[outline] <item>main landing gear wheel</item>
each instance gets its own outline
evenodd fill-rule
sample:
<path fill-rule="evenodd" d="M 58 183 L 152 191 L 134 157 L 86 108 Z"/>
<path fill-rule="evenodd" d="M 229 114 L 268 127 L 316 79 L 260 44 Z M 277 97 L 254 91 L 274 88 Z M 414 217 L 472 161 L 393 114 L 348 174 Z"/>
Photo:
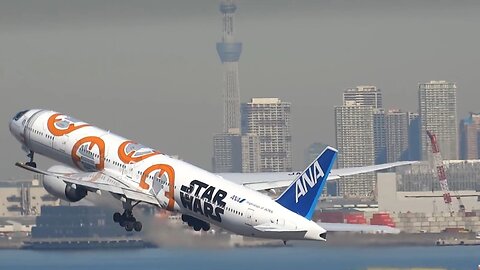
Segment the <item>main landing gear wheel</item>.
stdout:
<path fill-rule="evenodd" d="M 130 232 L 134 230 L 137 232 L 141 231 L 143 226 L 141 222 L 137 221 L 133 214 L 132 210 L 133 208 L 136 204 L 132 206 L 131 201 L 128 201 L 130 202 L 124 204 L 125 211 L 121 215 L 118 211 L 113 214 L 113 221 L 118 224 L 122 227 L 124 227 L 126 231 Z"/>
<path fill-rule="evenodd" d="M 141 222 L 137 221 L 135 222 L 134 223 L 133 227 L 136 232 L 140 232 L 142 230 L 142 226 L 143 227 Z"/>
<path fill-rule="evenodd" d="M 210 230 L 210 224 L 206 222 L 193 217 L 188 215 L 182 215 L 182 221 L 188 224 L 189 227 L 193 227 L 194 230 L 197 231 L 203 230 L 206 231 Z"/>
<path fill-rule="evenodd" d="M 27 156 L 29 159 L 28 163 L 27 161 L 26 164 L 26 165 L 31 167 L 35 168 L 37 167 L 35 162 L 33 161 L 34 159 L 34 152 L 32 151 L 31 150 Z"/>

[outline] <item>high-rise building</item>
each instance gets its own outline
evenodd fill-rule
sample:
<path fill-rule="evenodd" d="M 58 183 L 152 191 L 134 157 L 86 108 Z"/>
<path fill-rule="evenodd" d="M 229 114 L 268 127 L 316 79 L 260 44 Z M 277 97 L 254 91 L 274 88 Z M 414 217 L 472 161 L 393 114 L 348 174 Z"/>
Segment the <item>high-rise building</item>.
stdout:
<path fill-rule="evenodd" d="M 242 147 L 242 173 L 251 173 L 260 172 L 260 140 L 258 135 L 250 133 L 242 135 L 241 139 Z"/>
<path fill-rule="evenodd" d="M 404 160 L 408 160 L 408 114 L 399 110 L 389 110 L 385 115 L 386 139 L 386 150 L 387 158 L 386 162 L 394 162 Z"/>
<path fill-rule="evenodd" d="M 242 132 L 250 134 L 254 134 L 258 136 L 260 151 L 260 164 L 259 168 L 260 172 L 269 172 L 292 171 L 292 165 L 291 143 L 290 122 L 290 114 L 291 104 L 288 102 L 284 102 L 277 98 L 253 98 L 250 102 L 242 104 Z"/>
<path fill-rule="evenodd" d="M 420 118 L 418 113 L 408 112 L 408 143 L 409 147 L 408 152 L 409 160 L 421 160 L 421 148 L 420 135 L 419 137 L 420 131 Z"/>
<path fill-rule="evenodd" d="M 375 164 L 381 164 L 386 162 L 387 156 L 387 138 L 385 118 L 385 112 L 383 108 L 375 108 L 373 116 L 373 131 L 374 137 L 375 159 Z"/>
<path fill-rule="evenodd" d="M 354 102 L 358 105 L 371 106 L 378 109 L 383 108 L 383 103 L 381 90 L 374 86 L 356 86 L 358 87 L 348 89 L 344 91 L 343 96 L 343 103 L 345 106 L 346 102 Z"/>
<path fill-rule="evenodd" d="M 224 133 L 214 134 L 213 142 L 213 146 L 214 152 L 212 161 L 213 171 L 219 173 L 242 172 L 242 139 L 240 134 Z"/>
<path fill-rule="evenodd" d="M 384 113 L 382 95 L 381 90 L 375 86 L 357 86 L 357 87 L 346 89 L 343 94 L 343 105 L 346 105 L 346 103 L 353 104 L 361 106 L 370 106 L 375 109 L 373 119 L 373 131 L 375 151 L 375 164 L 380 164 L 386 162 L 386 135 Z"/>
<path fill-rule="evenodd" d="M 372 106 L 358 105 L 355 101 L 347 100 L 344 105 L 335 107 L 335 120 L 336 142 L 338 151 L 338 168 L 354 167 L 374 165 L 375 161 L 374 128 L 373 130 L 374 120 L 374 109 Z M 340 196 L 357 196 L 361 197 L 370 196 L 375 189 L 375 177 L 374 173 L 365 173 L 340 179 L 338 188 Z"/>
<path fill-rule="evenodd" d="M 461 120 L 460 125 L 460 158 L 464 160 L 473 159 L 479 159 L 480 157 L 479 152 L 480 154 L 480 113 L 472 113 L 466 118 Z"/>
<path fill-rule="evenodd" d="M 420 126 L 421 150 L 422 160 L 429 160 L 432 154 L 429 145 L 429 141 L 426 134 L 427 130 L 436 134 L 437 138 L 443 158 L 449 160 L 453 160 L 458 159 L 458 142 L 457 121 L 456 98 L 456 87 L 455 83 L 443 81 L 431 81 L 428 83 L 423 83 L 419 84 L 419 104 Z"/>
<path fill-rule="evenodd" d="M 219 9 L 223 16 L 222 22 L 223 30 L 222 40 L 216 44 L 217 51 L 223 66 L 224 87 L 223 94 L 223 133 L 240 133 L 241 122 L 240 103 L 240 95 L 238 71 L 238 63 L 242 49 L 242 43 L 235 41 L 234 34 L 234 14 L 237 8 L 233 1 L 229 0 L 225 0 L 220 3 Z"/>

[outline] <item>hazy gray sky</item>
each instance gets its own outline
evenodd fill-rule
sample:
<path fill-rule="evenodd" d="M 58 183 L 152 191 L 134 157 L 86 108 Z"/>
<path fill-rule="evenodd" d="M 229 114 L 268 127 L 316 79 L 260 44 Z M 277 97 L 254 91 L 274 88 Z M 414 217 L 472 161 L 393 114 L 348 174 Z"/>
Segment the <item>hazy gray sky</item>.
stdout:
<path fill-rule="evenodd" d="M 19 145 L 9 133 L 7 123 L 14 113 L 24 108 L 47 108 L 63 112 L 170 154 L 177 154 L 184 159 L 207 169 L 211 168 L 212 134 L 221 131 L 221 113 L 222 69 L 214 46 L 221 36 L 221 17 L 215 0 L 168 1 L 148 0 L 75 1 L 43 0 L 2 0 L 0 4 L 0 117 L 1 159 L 0 168 L 3 178 L 25 176 L 12 165 L 16 161 L 25 159 Z M 340 104 L 343 89 L 363 84 L 375 85 L 383 90 L 385 106 L 417 111 L 417 83 L 442 79 L 456 82 L 458 87 L 458 116 L 463 117 L 470 111 L 479 111 L 480 29 L 480 1 L 438 0 L 333 0 L 329 1 L 239 0 L 236 19 L 237 39 L 243 42 L 243 53 L 239 63 L 241 96 L 244 102 L 252 97 L 277 97 L 292 102 L 292 129 L 295 167 L 299 169 L 303 163 L 303 152 L 310 143 L 317 141 L 335 145 L 333 107 Z M 41 168 L 50 165 L 45 159 L 39 159 Z"/>

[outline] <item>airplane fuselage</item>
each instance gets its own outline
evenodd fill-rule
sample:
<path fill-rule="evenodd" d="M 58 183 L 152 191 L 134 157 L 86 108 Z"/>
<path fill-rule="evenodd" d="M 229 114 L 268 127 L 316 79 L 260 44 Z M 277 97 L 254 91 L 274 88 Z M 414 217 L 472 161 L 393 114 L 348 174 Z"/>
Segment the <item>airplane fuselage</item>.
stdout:
<path fill-rule="evenodd" d="M 101 172 L 121 181 L 125 184 L 144 193 L 154 195 L 158 202 L 158 206 L 168 210 L 178 212 L 218 226 L 240 235 L 287 240 L 326 240 L 320 236 L 326 231 L 315 223 L 285 208 L 267 196 L 185 162 L 174 158 L 125 138 L 62 114 L 46 110 L 28 110 L 10 123 L 10 130 L 24 148 L 85 172 Z M 288 230 L 271 231 L 262 231 L 255 227 L 264 225 L 277 226 Z"/>

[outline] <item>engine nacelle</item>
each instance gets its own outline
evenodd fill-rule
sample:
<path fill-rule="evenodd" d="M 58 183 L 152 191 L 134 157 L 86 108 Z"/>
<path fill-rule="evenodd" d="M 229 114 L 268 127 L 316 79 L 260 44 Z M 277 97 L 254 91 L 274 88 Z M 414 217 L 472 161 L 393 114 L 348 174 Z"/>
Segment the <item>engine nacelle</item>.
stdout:
<path fill-rule="evenodd" d="M 45 175 L 44 177 L 43 184 L 48 193 L 61 199 L 71 202 L 76 202 L 81 200 L 87 195 L 87 191 L 84 187 L 78 186 L 75 188 L 61 180 L 56 177 L 50 176 Z M 73 169 L 68 167 L 55 165 L 48 170 L 49 172 L 62 173 L 73 173 L 77 172 Z"/>

